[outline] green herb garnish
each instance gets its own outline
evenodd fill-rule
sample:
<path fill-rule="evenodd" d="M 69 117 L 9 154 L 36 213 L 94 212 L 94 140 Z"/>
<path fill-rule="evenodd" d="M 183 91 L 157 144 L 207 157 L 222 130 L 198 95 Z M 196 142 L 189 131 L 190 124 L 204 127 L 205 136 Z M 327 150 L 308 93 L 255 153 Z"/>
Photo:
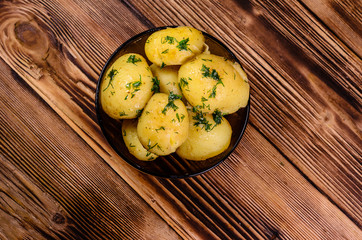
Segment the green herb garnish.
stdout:
<path fill-rule="evenodd" d="M 182 114 L 181 115 L 180 117 L 179 113 L 176 113 L 176 117 L 178 121 L 178 122 L 182 122 L 184 120 L 185 116 L 186 115 Z"/>
<path fill-rule="evenodd" d="M 107 86 L 103 91 L 106 91 L 104 90 L 108 89 L 109 86 L 113 86 L 111 87 L 114 88 L 112 82 L 113 81 L 115 76 L 118 72 L 117 70 L 113 69 L 108 73 L 107 77 L 108 77 L 110 78 Z"/>
<path fill-rule="evenodd" d="M 160 151 L 164 152 L 160 145 L 157 145 L 157 147 Z"/>
<path fill-rule="evenodd" d="M 140 87 L 140 86 L 142 83 L 141 75 L 139 75 L 140 79 L 137 81 L 132 83 L 133 88 L 137 88 Z"/>
<path fill-rule="evenodd" d="M 126 84 L 126 89 L 130 90 L 133 89 L 133 91 L 131 93 L 131 98 L 133 98 L 134 97 L 136 92 L 140 91 L 140 87 L 142 84 L 142 82 L 141 75 L 139 75 L 140 79 L 137 81 L 129 83 Z M 128 98 L 128 94 L 125 98 L 126 101 Z"/>
<path fill-rule="evenodd" d="M 218 84 L 222 84 L 224 87 L 224 85 L 218 73 L 215 69 L 210 70 L 210 68 L 205 66 L 203 63 L 201 70 L 201 73 L 203 77 L 208 77 L 213 79 L 217 81 L 217 82 L 213 87 L 209 96 L 209 98 L 215 98 L 216 94 L 216 89 Z"/>
<path fill-rule="evenodd" d="M 141 116 L 143 109 L 139 109 L 137 110 L 136 111 L 137 115 L 136 116 L 137 118 Z"/>
<path fill-rule="evenodd" d="M 168 53 L 169 49 L 167 49 L 162 52 L 161 53 L 161 54 L 165 54 Z"/>
<path fill-rule="evenodd" d="M 216 96 L 216 90 L 217 84 L 213 86 L 212 91 L 208 97 L 211 98 L 215 98 Z"/>
<path fill-rule="evenodd" d="M 127 114 L 123 111 L 118 114 L 121 116 L 127 116 Z"/>
<path fill-rule="evenodd" d="M 211 94 L 210 93 L 209 98 L 215 98 L 216 94 L 216 89 L 218 84 L 222 84 L 224 86 L 223 82 L 220 80 L 213 86 Z"/>
<path fill-rule="evenodd" d="M 197 108 L 193 108 L 192 110 L 195 114 L 196 115 L 191 118 L 196 121 L 194 121 L 194 126 L 200 126 L 202 130 L 203 129 L 208 132 L 213 130 L 217 125 L 221 124 L 222 119 L 223 115 L 218 109 L 214 111 L 214 112 L 212 115 L 215 123 L 214 125 L 207 120 L 205 116 L 206 114 L 201 111 L 197 110 Z"/>
<path fill-rule="evenodd" d="M 176 47 L 180 50 L 178 51 L 186 50 L 186 51 L 191 49 L 187 48 L 189 47 L 187 46 L 191 44 L 188 44 L 189 40 L 189 38 L 185 39 L 184 39 L 178 42 L 178 45 Z"/>
<path fill-rule="evenodd" d="M 157 143 L 152 146 L 151 145 L 151 140 L 149 139 L 147 146 L 148 151 L 149 150 L 153 148 L 159 144 Z"/>
<path fill-rule="evenodd" d="M 163 126 L 159 127 L 161 128 L 155 129 L 158 134 L 159 129 L 160 130 L 165 130 L 165 127 Z"/>
<path fill-rule="evenodd" d="M 128 59 L 127 58 L 127 63 L 132 63 L 136 65 L 135 63 L 137 62 L 141 62 L 142 60 L 140 58 L 136 58 L 136 55 L 130 55 Z"/>
<path fill-rule="evenodd" d="M 160 81 L 157 77 L 153 77 L 152 79 L 153 85 L 151 89 L 151 91 L 155 92 L 153 93 L 158 93 L 160 92 L 160 88 L 159 83 L 160 85 Z"/>
<path fill-rule="evenodd" d="M 197 105 L 194 107 L 192 109 L 193 112 L 196 112 L 202 109 L 206 109 L 210 110 L 210 104 L 206 105 L 204 101 L 202 104 L 203 105 Z M 204 99 L 206 99 L 205 97 Z"/>
<path fill-rule="evenodd" d="M 222 119 L 223 115 L 223 113 L 217 109 L 212 113 L 213 119 L 215 121 L 216 125 L 221 124 Z"/>
<path fill-rule="evenodd" d="M 188 81 L 186 78 L 182 77 L 181 79 L 180 77 L 180 88 L 183 88 L 188 87 L 189 82 Z M 190 77 L 189 79 L 191 79 Z"/>
<path fill-rule="evenodd" d="M 160 69 L 164 68 L 166 65 L 163 61 L 160 67 Z"/>
<path fill-rule="evenodd" d="M 194 121 L 194 126 L 198 126 L 202 125 L 201 128 L 201 129 L 205 129 L 208 132 L 212 130 L 213 128 L 211 123 L 206 119 L 204 115 L 206 115 L 201 111 L 197 111 L 195 115 L 191 118 L 196 121 Z"/>
<path fill-rule="evenodd" d="M 170 36 L 166 36 L 165 38 L 161 40 L 162 45 L 163 44 L 166 43 L 173 44 L 175 42 L 175 38 Z"/>
<path fill-rule="evenodd" d="M 221 81 L 221 79 L 219 75 L 215 69 L 212 69 L 210 73 L 210 68 L 205 66 L 203 63 L 201 70 L 203 78 L 204 77 L 209 77 L 217 81 Z"/>
<path fill-rule="evenodd" d="M 175 94 L 171 91 L 168 97 L 168 102 L 167 104 L 162 111 L 162 113 L 166 115 L 166 111 L 170 108 L 172 108 L 175 112 L 178 108 L 179 107 L 174 104 L 174 102 L 175 100 L 180 99 L 183 97 L 180 95 Z"/>

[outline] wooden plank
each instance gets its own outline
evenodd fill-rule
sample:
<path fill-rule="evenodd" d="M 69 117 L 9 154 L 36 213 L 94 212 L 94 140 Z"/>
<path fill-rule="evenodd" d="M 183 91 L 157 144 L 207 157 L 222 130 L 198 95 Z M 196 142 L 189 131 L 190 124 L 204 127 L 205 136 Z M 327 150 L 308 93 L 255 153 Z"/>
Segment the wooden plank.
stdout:
<path fill-rule="evenodd" d="M 265 1 L 245 1 L 238 3 L 233 1 L 211 2 L 202 4 L 192 3 L 183 6 L 172 2 L 149 1 L 140 4 L 136 1 L 131 1 L 142 13 L 148 13 L 151 19 L 155 19 L 155 25 L 175 25 L 182 24 L 191 25 L 217 36 L 234 50 L 248 73 L 252 88 L 252 106 L 251 123 L 275 145 L 321 192 L 325 194 L 360 227 L 362 210 L 360 203 L 361 187 L 360 171 L 361 153 L 361 116 L 359 112 L 361 101 L 361 61 L 353 52 L 341 45 L 339 40 L 334 36 L 306 9 L 296 1 L 285 3 Z"/>
<path fill-rule="evenodd" d="M 0 60 L 0 153 L 0 239 L 7 239 L 152 239 L 181 239 L 109 166 L 58 117 L 30 88 L 26 88 L 26 84 Z"/>
<path fill-rule="evenodd" d="M 139 11 L 138 16 L 147 13 L 153 25 L 176 24 L 191 24 L 214 34 L 226 32 L 229 36 L 220 35 L 239 55 L 250 76 L 253 86 L 253 114 L 243 142 L 229 160 L 211 172 L 200 177 L 184 180 L 172 181 L 150 177 L 136 171 L 123 162 L 108 146 L 96 125 L 93 106 L 95 85 L 102 63 L 117 46 L 139 30 L 147 27 L 131 14 L 114 17 L 112 14 L 96 14 L 97 11 L 111 12 L 119 10 L 122 14 L 133 8 L 131 3 L 126 6 L 119 2 L 111 1 L 104 7 L 91 1 L 87 3 L 81 2 L 48 1 L 30 4 L 21 2 L 3 4 L 0 13 L 1 27 L 1 56 L 57 114 L 127 182 L 184 239 L 216 239 L 220 238 L 255 239 L 274 238 L 278 236 L 283 239 L 304 239 L 308 237 L 357 239 L 361 234 L 357 226 L 338 208 L 319 192 L 311 182 L 315 182 L 310 175 L 306 175 L 313 181 L 307 181 L 299 169 L 302 164 L 296 163 L 295 151 L 286 150 L 278 151 L 266 140 L 264 135 L 283 146 L 275 131 L 270 131 L 271 126 L 280 130 L 286 118 L 299 132 L 305 128 L 304 123 L 292 121 L 293 117 L 304 120 L 295 112 L 296 106 L 306 109 L 309 105 L 305 106 L 294 100 L 298 92 L 277 75 L 276 82 L 271 81 L 270 74 L 276 74 L 274 69 L 276 64 L 284 66 L 286 62 L 274 62 L 272 67 L 252 49 L 260 50 L 259 46 L 251 44 L 251 40 L 241 41 L 237 34 L 236 26 L 243 27 L 233 12 L 239 5 L 231 5 L 227 8 L 217 3 L 211 6 L 191 3 L 182 6 L 175 3 L 162 2 L 154 5 L 154 2 L 133 3 Z M 271 107 L 267 109 L 281 114 L 276 116 L 278 121 L 269 121 L 271 116 L 263 110 L 262 105 Z M 244 11 L 249 21 L 246 26 L 254 26 L 252 15 Z M 284 106 L 279 97 L 293 100 L 290 105 Z M 277 87 L 284 91 L 282 96 L 273 97 Z M 10 43 L 6 36 L 15 34 L 18 40 Z M 301 221 L 301 228 L 293 221 Z M 227 19 L 232 26 L 223 24 Z M 260 35 L 254 35 L 255 39 L 262 39 Z M 108 26 L 120 26 L 117 30 Z M 292 129 L 287 129 L 286 133 L 291 134 Z M 196 13 L 201 18 L 193 18 Z M 298 90 L 302 88 L 296 83 Z M 255 10 L 254 14 L 262 13 Z M 289 116 L 288 110 L 293 110 Z M 291 159 L 291 164 L 285 156 Z M 221 20 L 216 17 L 223 16 Z"/>
<path fill-rule="evenodd" d="M 361 58 L 362 54 L 362 5 L 361 1 L 353 1 L 349 0 L 345 1 L 329 0 L 321 0 L 317 1 L 309 0 L 304 0 L 300 2 L 302 2 L 310 11 L 314 13 L 317 18 L 327 27 L 330 32 L 335 34 L 335 37 L 340 39 L 340 41 L 353 51 L 357 55 Z"/>

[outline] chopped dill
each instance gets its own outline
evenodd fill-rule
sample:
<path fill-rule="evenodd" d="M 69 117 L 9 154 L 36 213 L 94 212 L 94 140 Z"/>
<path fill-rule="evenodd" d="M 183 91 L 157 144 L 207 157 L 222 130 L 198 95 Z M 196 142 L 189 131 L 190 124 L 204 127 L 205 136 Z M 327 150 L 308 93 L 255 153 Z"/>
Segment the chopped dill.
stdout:
<path fill-rule="evenodd" d="M 161 39 L 161 43 L 163 44 L 166 43 L 173 44 L 175 42 L 175 38 L 170 36 L 166 36 L 165 38 Z"/>
<path fill-rule="evenodd" d="M 160 69 L 164 68 L 166 65 L 163 61 L 160 67 Z"/>
<path fill-rule="evenodd" d="M 212 114 L 214 122 L 215 120 L 216 125 L 221 124 L 222 119 L 223 115 L 223 113 L 219 110 L 217 108 Z"/>
<path fill-rule="evenodd" d="M 155 129 L 158 134 L 158 131 L 163 130 L 165 130 L 165 127 L 163 126 L 159 127 L 161 128 Z"/>
<path fill-rule="evenodd" d="M 127 58 L 127 63 L 132 63 L 136 65 L 135 63 L 137 62 L 141 62 L 142 60 L 140 58 L 136 58 L 136 55 L 130 55 L 128 59 Z"/>
<path fill-rule="evenodd" d="M 160 81 L 157 77 L 153 77 L 152 79 L 153 85 L 151 89 L 151 91 L 155 93 L 159 93 L 160 92 L 160 88 L 159 83 L 160 85 Z"/>
<path fill-rule="evenodd" d="M 178 105 L 177 107 L 174 103 L 175 100 L 179 99 L 183 96 L 175 94 L 171 91 L 168 97 L 168 102 L 162 111 L 162 112 L 165 116 L 167 111 L 170 107 L 171 108 L 175 111 L 178 109 Z"/>
<path fill-rule="evenodd" d="M 118 71 L 114 69 L 113 69 L 108 73 L 107 77 L 108 77 L 110 78 L 107 86 L 103 91 L 106 91 L 104 90 L 108 89 L 109 86 L 113 86 L 111 87 L 114 88 L 112 82 L 113 81 L 116 74 L 118 74 Z"/>
<path fill-rule="evenodd" d="M 191 45 L 187 42 L 189 42 L 189 38 L 185 38 L 187 39 L 184 39 L 178 42 L 178 45 L 176 47 L 180 50 L 178 51 L 187 50 L 185 51 L 190 50 L 188 47 L 188 45 Z"/>

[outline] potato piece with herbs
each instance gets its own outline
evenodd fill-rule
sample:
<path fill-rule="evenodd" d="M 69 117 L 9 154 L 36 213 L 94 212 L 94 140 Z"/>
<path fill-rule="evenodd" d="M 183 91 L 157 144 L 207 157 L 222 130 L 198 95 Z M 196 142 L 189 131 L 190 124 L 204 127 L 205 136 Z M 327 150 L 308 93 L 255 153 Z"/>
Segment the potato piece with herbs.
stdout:
<path fill-rule="evenodd" d="M 100 99 L 101 105 L 106 114 L 115 119 L 129 119 L 136 118 L 144 107 L 152 95 L 152 91 L 151 91 L 153 84 L 152 79 L 153 75 L 145 59 L 139 54 L 130 53 L 122 56 L 115 61 L 107 71 L 102 80 L 100 88 Z"/>
<path fill-rule="evenodd" d="M 178 71 L 179 67 L 177 66 L 169 66 L 162 68 L 161 68 L 155 64 L 152 64 L 150 67 L 154 77 L 157 77 L 159 86 L 159 92 L 168 94 L 171 92 L 178 95 L 182 95 L 181 89 L 179 88 L 178 81 Z"/>
<path fill-rule="evenodd" d="M 182 65 L 179 70 L 179 82 L 183 95 L 190 104 L 203 112 L 212 113 L 217 109 L 225 114 L 230 114 L 247 105 L 249 98 L 249 90 L 250 88 L 245 73 L 237 63 L 233 63 L 225 58 L 211 54 L 200 54 L 194 59 Z"/>
<path fill-rule="evenodd" d="M 205 160 L 209 158 L 213 157 L 221 153 L 226 150 L 229 146 L 231 141 L 232 129 L 228 121 L 223 116 L 222 118 L 221 112 L 217 111 L 212 115 L 203 113 L 199 111 L 197 112 L 189 112 L 190 116 L 189 117 L 189 134 L 187 140 L 175 151 L 179 156 L 185 159 L 192 160 Z"/>
<path fill-rule="evenodd" d="M 183 26 L 182 27 L 168 28 L 154 32 L 147 40 L 145 46 L 145 52 L 147 57 L 151 62 L 156 64 L 161 67 L 169 65 L 180 65 L 192 58 L 203 51 L 205 39 L 201 31 L 198 30 L 191 27 Z"/>
<path fill-rule="evenodd" d="M 161 156 L 170 154 L 176 151 L 176 150 L 186 139 L 188 135 L 189 120 L 186 107 L 180 99 L 182 97 L 171 93 L 169 95 L 162 93 L 156 93 L 151 98 L 144 109 L 139 119 L 137 131 L 140 141 L 147 150 Z"/>
<path fill-rule="evenodd" d="M 122 123 L 122 134 L 124 142 L 130 153 L 138 159 L 144 161 L 150 161 L 154 160 L 158 157 L 157 155 L 146 150 L 143 146 L 139 140 L 137 133 L 137 123 L 138 123 L 137 119 L 127 120 L 126 118 Z"/>

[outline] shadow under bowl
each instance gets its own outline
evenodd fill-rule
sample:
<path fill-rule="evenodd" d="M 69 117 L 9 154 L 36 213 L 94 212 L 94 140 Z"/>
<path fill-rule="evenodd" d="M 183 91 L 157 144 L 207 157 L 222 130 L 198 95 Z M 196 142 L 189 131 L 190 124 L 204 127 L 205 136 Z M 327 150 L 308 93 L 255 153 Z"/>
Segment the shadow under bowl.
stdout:
<path fill-rule="evenodd" d="M 234 150 L 240 141 L 243 134 L 246 128 L 249 116 L 250 106 L 250 99 L 246 108 L 241 108 L 235 113 L 225 116 L 232 128 L 232 135 L 229 147 L 222 153 L 214 157 L 201 161 L 195 161 L 184 159 L 179 156 L 175 153 L 165 156 L 161 156 L 152 161 L 141 161 L 134 157 L 128 150 L 123 140 L 122 133 L 122 120 L 116 120 L 109 117 L 103 110 L 99 99 L 101 81 L 103 80 L 103 76 L 116 59 L 127 53 L 136 53 L 140 54 L 146 58 L 144 50 L 144 46 L 147 39 L 153 32 L 174 26 L 168 26 L 151 29 L 134 36 L 120 46 L 111 56 L 106 63 L 101 72 L 96 89 L 95 103 L 98 122 L 105 137 L 110 145 L 121 158 L 135 168 L 145 173 L 155 176 L 167 178 L 182 178 L 194 176 L 201 174 L 215 167 L 225 160 Z M 217 55 L 224 57 L 232 61 L 239 62 L 235 56 L 224 44 L 214 37 L 208 34 L 203 32 L 205 38 L 205 42 L 209 47 L 211 53 Z"/>

